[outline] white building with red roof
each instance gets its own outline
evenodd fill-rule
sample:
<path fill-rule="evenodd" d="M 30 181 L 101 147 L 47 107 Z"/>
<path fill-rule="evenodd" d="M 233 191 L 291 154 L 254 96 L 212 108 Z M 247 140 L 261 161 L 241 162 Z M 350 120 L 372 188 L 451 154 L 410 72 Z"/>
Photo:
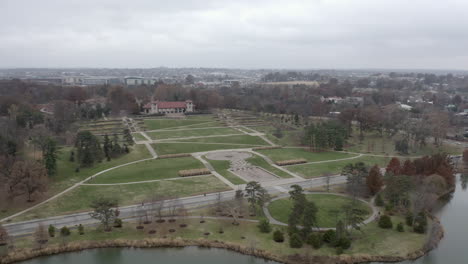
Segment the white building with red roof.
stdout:
<path fill-rule="evenodd" d="M 165 113 L 163 114 L 172 113 L 180 113 L 193 112 L 195 107 L 192 101 L 191 100 L 187 100 L 185 101 L 152 101 L 148 103 L 143 106 L 144 112 L 146 114 L 152 114 Z"/>

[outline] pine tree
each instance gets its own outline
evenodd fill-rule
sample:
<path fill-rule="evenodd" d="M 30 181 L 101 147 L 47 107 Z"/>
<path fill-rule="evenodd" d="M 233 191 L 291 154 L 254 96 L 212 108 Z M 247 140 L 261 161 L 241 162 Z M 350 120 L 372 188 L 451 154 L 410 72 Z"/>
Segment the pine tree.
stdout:
<path fill-rule="evenodd" d="M 122 149 L 120 145 L 119 144 L 119 139 L 117 134 L 115 134 L 113 135 L 112 144 L 112 155 L 113 157 L 117 157 L 122 153 Z"/>
<path fill-rule="evenodd" d="M 108 162 L 109 161 L 111 160 L 111 143 L 107 134 L 104 135 L 103 151 L 105 156 Z"/>
<path fill-rule="evenodd" d="M 43 159 L 44 165 L 47 170 L 48 175 L 50 176 L 55 174 L 56 172 L 57 164 L 56 159 L 57 161 L 57 152 L 56 141 L 51 138 L 47 138 L 45 143 L 43 147 Z"/>
<path fill-rule="evenodd" d="M 130 145 L 130 146 L 134 144 L 133 138 L 131 134 L 129 129 L 127 128 L 128 129 L 124 129 L 123 134 L 124 139 L 127 144 Z"/>

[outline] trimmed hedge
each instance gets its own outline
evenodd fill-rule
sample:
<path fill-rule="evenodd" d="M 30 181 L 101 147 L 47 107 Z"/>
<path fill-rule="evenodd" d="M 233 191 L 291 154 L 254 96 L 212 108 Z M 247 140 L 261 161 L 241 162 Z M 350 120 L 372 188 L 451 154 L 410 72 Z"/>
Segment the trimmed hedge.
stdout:
<path fill-rule="evenodd" d="M 279 161 L 275 162 L 276 165 L 281 166 L 294 165 L 298 164 L 307 163 L 307 160 L 302 158 L 300 159 L 287 160 Z"/>
<path fill-rule="evenodd" d="M 158 156 L 158 159 L 163 159 L 176 158 L 185 157 L 189 157 L 192 155 L 188 153 L 180 153 L 178 154 L 172 154 L 162 155 Z"/>
<path fill-rule="evenodd" d="M 185 177 L 201 175 L 206 175 L 211 174 L 211 171 L 206 168 L 202 168 L 204 169 L 196 169 L 184 170 L 180 170 L 178 173 L 180 177 Z"/>

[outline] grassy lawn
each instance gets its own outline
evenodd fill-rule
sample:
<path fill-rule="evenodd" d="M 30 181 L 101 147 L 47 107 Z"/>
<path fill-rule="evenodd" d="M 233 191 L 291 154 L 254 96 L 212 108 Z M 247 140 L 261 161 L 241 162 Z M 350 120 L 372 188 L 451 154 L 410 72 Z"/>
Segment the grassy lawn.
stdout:
<path fill-rule="evenodd" d="M 212 119 L 210 120 L 192 118 L 194 119 L 164 119 L 160 118 L 162 119 L 145 119 L 144 122 L 147 129 L 148 130 L 164 129 L 168 128 L 172 128 L 191 125 L 208 122 L 212 121 Z"/>
<path fill-rule="evenodd" d="M 370 166 L 372 166 L 376 164 L 382 167 L 386 166 L 391 158 L 381 157 L 364 156 L 362 157 L 349 160 L 330 162 L 313 164 L 297 165 L 290 166 L 284 167 L 287 169 L 298 174 L 303 177 L 308 178 L 320 177 L 327 173 L 335 174 L 339 174 L 343 167 L 350 163 L 363 162 Z"/>
<path fill-rule="evenodd" d="M 353 157 L 357 155 L 352 154 L 337 152 L 311 152 L 305 149 L 301 148 L 279 148 L 281 149 L 276 149 L 258 150 L 258 152 L 263 154 L 267 156 L 274 161 L 298 159 L 303 158 L 310 162 L 311 162 L 340 159 Z"/>
<path fill-rule="evenodd" d="M 182 158 L 159 159 L 145 161 L 115 169 L 100 175 L 86 183 L 120 183 L 140 181 L 165 179 L 172 178 L 178 178 L 178 171 L 180 170 L 197 169 L 204 168 L 204 165 L 196 159 L 192 157 L 180 157 Z"/>
<path fill-rule="evenodd" d="M 71 147 L 60 147 L 58 151 L 57 164 L 57 171 L 56 175 L 51 176 L 48 191 L 43 195 L 42 199 L 37 199 L 36 202 L 37 203 L 62 191 L 80 181 L 100 171 L 122 164 L 146 158 L 151 158 L 151 156 L 144 145 L 134 145 L 130 153 L 109 161 L 104 161 L 100 163 L 95 163 L 93 167 L 87 168 L 81 168 L 79 172 L 74 171 L 79 166 L 78 163 L 69 161 L 70 153 L 72 149 Z M 13 208 L 5 208 L 0 211 L 0 218 L 6 217 L 12 214 L 20 211 L 35 204 L 33 203 L 16 203 Z"/>
<path fill-rule="evenodd" d="M 147 139 L 142 135 L 140 134 L 142 133 L 132 133 L 132 135 L 136 140 L 141 141 L 146 141 Z"/>
<path fill-rule="evenodd" d="M 379 255 L 392 255 L 394 256 L 405 255 L 412 252 L 416 249 L 421 248 L 426 239 L 426 234 L 419 234 L 412 232 L 410 232 L 408 226 L 405 225 L 405 232 L 399 232 L 394 229 L 385 229 L 379 228 L 376 221 L 375 221 L 363 227 L 362 232 L 353 231 L 353 237 L 356 239 L 349 250 L 349 254 L 365 252 L 366 254 Z M 400 222 L 405 222 L 402 217 L 391 216 L 394 227 Z"/>
<path fill-rule="evenodd" d="M 146 133 L 153 139 L 161 139 L 178 138 L 186 137 L 209 136 L 217 135 L 236 134 L 242 133 L 231 128 L 215 128 L 197 129 L 174 131 L 174 130 L 151 132 Z"/>
<path fill-rule="evenodd" d="M 129 154 L 124 155 L 110 161 L 103 161 L 100 163 L 96 163 L 92 168 L 81 168 L 79 172 L 75 172 L 75 168 L 79 167 L 78 163 L 69 161 L 69 159 L 71 148 L 61 148 L 59 154 L 57 162 L 57 175 L 52 176 L 52 183 L 49 189 L 50 194 L 54 194 L 67 188 L 80 181 L 101 171 L 115 166 L 142 159 L 151 158 L 150 154 L 144 145 L 135 145 Z"/>
<path fill-rule="evenodd" d="M 99 229 L 92 227 L 85 227 L 85 235 L 80 235 L 73 229 L 68 239 L 69 242 L 80 241 L 100 241 L 118 239 L 141 240 L 147 238 L 161 238 L 165 236 L 170 239 L 175 239 L 179 238 L 196 240 L 202 238 L 210 240 L 226 241 L 240 245 L 249 246 L 254 240 L 256 248 L 265 250 L 278 255 L 288 255 L 298 253 L 303 254 L 307 252 L 313 255 L 335 255 L 335 249 L 325 245 L 321 249 L 316 250 L 306 245 L 300 249 L 289 248 L 287 239 L 284 243 L 277 243 L 272 240 L 272 233 L 259 233 L 256 223 L 241 221 L 239 226 L 232 225 L 230 220 L 221 220 L 205 219 L 206 223 L 200 223 L 198 219 L 188 219 L 184 221 L 188 226 L 185 228 L 179 228 L 179 224 L 183 221 L 178 219 L 175 223 L 169 223 L 146 225 L 143 230 L 135 230 L 136 224 L 124 222 L 123 228 L 115 229 L 111 232 L 105 232 Z M 421 235 L 410 232 L 405 232 L 401 233 L 394 230 L 385 230 L 377 227 L 376 223 L 372 223 L 362 228 L 362 232 L 353 231 L 353 238 L 352 247 L 343 254 L 364 254 L 387 255 L 402 256 L 421 248 L 425 239 L 425 235 Z M 31 236 L 29 237 L 23 237 L 15 239 L 15 246 L 19 248 L 30 247 L 36 246 Z M 60 245 L 64 241 L 59 235 L 54 238 L 49 238 L 49 245 Z M 149 229 L 153 229 L 158 232 L 152 236 L 148 234 Z M 274 229 L 279 229 L 286 233 L 286 227 L 274 227 Z M 175 229 L 175 233 L 169 233 L 168 229 Z M 225 233 L 222 234 L 218 233 L 221 227 Z M 204 232 L 209 232 L 210 236 L 204 236 Z"/>
<path fill-rule="evenodd" d="M 182 197 L 206 193 L 224 191 L 229 189 L 226 185 L 213 176 L 202 177 L 186 179 L 182 179 L 175 181 L 164 181 L 148 183 L 122 185 L 104 186 L 80 186 L 66 194 L 12 220 L 16 221 L 20 221 L 46 217 L 90 210 L 89 204 L 97 197 L 101 196 L 118 198 L 120 206 L 135 204 L 140 203 L 144 200 L 149 199 L 151 195 L 157 194 L 158 196 L 171 197 Z"/>
<path fill-rule="evenodd" d="M 345 148 L 347 151 L 363 153 L 385 154 L 390 155 L 403 155 L 395 151 L 395 141 L 401 138 L 401 135 L 396 135 L 392 138 L 385 136 L 381 137 L 379 133 L 375 132 L 370 132 L 364 133 L 365 136 L 362 142 L 359 139 L 359 133 L 356 128 L 352 137 L 347 141 L 351 144 Z M 422 147 L 418 146 L 410 146 L 409 152 L 408 156 L 418 156 L 436 154 L 436 153 L 445 152 L 449 154 L 460 154 L 464 151 L 461 147 L 448 144 L 444 144 L 439 147 L 435 146 L 430 140 L 426 145 Z"/>
<path fill-rule="evenodd" d="M 259 137 L 255 136 L 245 135 L 236 135 L 238 136 L 217 137 L 203 138 L 193 139 L 177 140 L 177 142 L 187 142 L 208 143 L 213 143 L 234 144 L 255 145 L 269 145 L 264 140 Z"/>
<path fill-rule="evenodd" d="M 250 158 L 249 157 L 246 161 L 253 165 L 260 167 L 280 177 L 285 178 L 289 178 L 294 177 L 289 174 L 281 170 L 276 168 L 271 165 L 261 157 L 257 155 L 255 155 Z"/>
<path fill-rule="evenodd" d="M 244 180 L 233 174 L 229 171 L 228 170 L 230 167 L 230 162 L 226 160 L 211 160 L 205 157 L 203 158 L 208 161 L 213 167 L 216 171 L 233 184 L 242 184 L 246 183 Z"/>
<path fill-rule="evenodd" d="M 328 194 L 307 194 L 306 196 L 308 200 L 313 201 L 316 205 L 318 209 L 317 216 L 316 214 L 318 227 L 335 227 L 338 220 L 343 219 L 345 215 L 341 209 L 343 206 L 352 202 L 352 198 Z M 291 213 L 293 204 L 291 198 L 286 198 L 282 199 L 276 200 L 270 204 L 268 208 L 273 218 L 279 221 L 286 223 L 288 222 L 288 218 Z M 369 217 L 372 211 L 368 205 L 360 201 L 357 201 L 357 207 L 363 210 L 367 210 Z"/>
<path fill-rule="evenodd" d="M 266 137 L 273 142 L 278 145 L 287 146 L 296 146 L 300 145 L 300 139 L 302 131 L 298 130 L 288 130 L 282 129 L 283 137 L 279 138 L 278 138 L 272 134 L 276 132 L 276 128 L 272 126 L 256 126 L 251 128 L 254 129 L 260 132 L 265 133 Z"/>
<path fill-rule="evenodd" d="M 152 145 L 153 147 L 159 155 L 171 154 L 184 153 L 190 153 L 207 151 L 227 149 L 236 149 L 249 147 L 249 145 L 240 145 L 232 144 L 234 145 L 226 144 L 214 144 L 192 143 L 157 143 Z"/>

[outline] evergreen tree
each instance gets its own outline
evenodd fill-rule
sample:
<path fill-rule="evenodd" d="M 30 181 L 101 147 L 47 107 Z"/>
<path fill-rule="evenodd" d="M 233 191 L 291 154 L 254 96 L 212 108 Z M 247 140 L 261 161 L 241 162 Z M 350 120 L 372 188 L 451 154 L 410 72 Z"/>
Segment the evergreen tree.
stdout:
<path fill-rule="evenodd" d="M 280 242 L 278 243 L 284 242 L 284 236 L 283 232 L 279 231 L 281 230 L 276 230 L 273 234 L 273 240 L 276 242 Z"/>
<path fill-rule="evenodd" d="M 384 229 L 392 229 L 393 225 L 392 221 L 391 220 L 390 216 L 386 215 L 382 215 L 379 220 L 378 222 L 378 226 Z"/>
<path fill-rule="evenodd" d="M 267 219 L 263 219 L 261 220 L 260 221 L 258 227 L 260 231 L 260 232 L 265 233 L 270 233 L 271 231 L 271 227 L 269 221 Z"/>
<path fill-rule="evenodd" d="M 339 137 L 336 137 L 335 146 L 334 145 L 334 150 L 338 151 L 342 151 L 343 149 L 343 138 L 341 136 L 337 136 Z"/>
<path fill-rule="evenodd" d="M 44 165 L 47 170 L 48 175 L 50 176 L 55 174 L 56 173 L 57 165 L 57 152 L 56 141 L 51 138 L 47 138 L 45 143 L 44 143 L 42 152 Z"/>
<path fill-rule="evenodd" d="M 55 230 L 56 230 L 54 226 L 53 225 L 49 225 L 48 230 L 49 235 L 50 237 L 54 237 L 55 235 Z"/>
<path fill-rule="evenodd" d="M 128 146 L 129 144 L 130 146 L 134 144 L 133 138 L 131 134 L 129 129 L 127 128 L 128 129 L 124 129 L 123 134 L 124 139 Z"/>
<path fill-rule="evenodd" d="M 77 156 L 78 160 L 83 167 L 89 167 L 93 165 L 95 161 L 102 162 L 103 153 L 98 138 L 88 131 L 82 131 L 77 134 L 75 145 L 77 152 Z"/>
<path fill-rule="evenodd" d="M 122 154 L 122 149 L 120 145 L 119 144 L 119 139 L 117 134 L 115 134 L 113 135 L 112 144 L 112 155 L 113 157 L 117 157 Z"/>
<path fill-rule="evenodd" d="M 303 215 L 303 221 L 302 225 L 303 225 L 302 233 L 304 238 L 305 238 L 309 237 L 310 233 L 311 233 L 312 229 L 316 222 L 316 215 L 318 211 L 318 210 L 314 202 L 310 201 L 306 201 L 306 202 Z"/>
<path fill-rule="evenodd" d="M 303 246 L 303 242 L 300 236 L 296 233 L 294 233 L 290 238 L 290 239 L 289 243 L 291 248 L 301 248 Z"/>
<path fill-rule="evenodd" d="M 104 137 L 103 148 L 104 156 L 106 157 L 107 161 L 109 161 L 111 160 L 111 156 L 112 146 L 111 142 L 107 134 L 105 134 Z"/>

